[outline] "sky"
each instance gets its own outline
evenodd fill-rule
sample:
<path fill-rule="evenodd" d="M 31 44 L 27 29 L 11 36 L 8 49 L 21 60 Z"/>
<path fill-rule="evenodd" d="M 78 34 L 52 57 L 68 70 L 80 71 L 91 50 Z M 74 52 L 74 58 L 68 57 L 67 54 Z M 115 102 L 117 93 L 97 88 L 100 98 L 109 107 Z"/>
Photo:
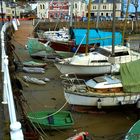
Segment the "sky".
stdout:
<path fill-rule="evenodd" d="M 135 9 L 133 4 L 130 4 L 128 12 L 135 12 Z M 139 4 L 137 5 L 139 5 L 138 10 L 140 13 L 140 0 L 139 0 Z"/>

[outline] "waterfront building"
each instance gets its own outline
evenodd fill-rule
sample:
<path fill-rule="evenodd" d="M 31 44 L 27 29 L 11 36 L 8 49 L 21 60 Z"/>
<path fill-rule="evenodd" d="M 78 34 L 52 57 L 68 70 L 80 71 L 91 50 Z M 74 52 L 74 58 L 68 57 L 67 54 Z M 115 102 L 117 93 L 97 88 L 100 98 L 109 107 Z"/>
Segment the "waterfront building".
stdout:
<path fill-rule="evenodd" d="M 79 18 L 84 17 L 86 16 L 87 10 L 87 5 L 85 1 L 81 0 L 74 0 L 73 7 L 73 15 Z"/>
<path fill-rule="evenodd" d="M 6 11 L 6 6 L 5 2 L 1 1 L 0 2 L 0 17 L 1 19 L 5 17 Z"/>
<path fill-rule="evenodd" d="M 21 13 L 23 13 L 27 11 L 26 8 L 26 6 L 21 5 L 17 3 L 9 2 L 2 1 L 0 7 L 0 14 L 1 16 L 3 12 L 3 18 L 12 18 L 16 16 L 17 17 L 21 18 Z M 30 8 L 28 11 L 31 10 Z M 2 16 L 1 17 L 2 19 Z"/>
<path fill-rule="evenodd" d="M 91 16 L 96 17 L 98 13 L 99 10 L 99 16 L 110 17 L 112 17 L 113 9 L 113 0 L 94 0 L 91 5 Z M 121 17 L 122 13 L 122 8 L 123 6 L 122 7 L 122 3 L 123 5 L 122 0 L 116 0 L 116 17 Z"/>
<path fill-rule="evenodd" d="M 82 0 L 75 0 L 71 1 L 67 0 L 58 0 L 60 1 L 56 0 L 52 1 L 51 0 L 48 0 L 44 1 L 38 1 L 37 4 L 37 17 L 40 18 L 50 18 L 48 19 L 52 18 L 54 19 L 59 17 L 59 18 L 63 19 L 70 16 L 70 10 L 72 9 L 73 12 L 72 12 L 75 17 L 81 17 L 86 15 L 86 11 L 85 13 L 86 9 L 87 11 L 86 2 Z M 72 8 L 70 7 L 73 6 Z"/>

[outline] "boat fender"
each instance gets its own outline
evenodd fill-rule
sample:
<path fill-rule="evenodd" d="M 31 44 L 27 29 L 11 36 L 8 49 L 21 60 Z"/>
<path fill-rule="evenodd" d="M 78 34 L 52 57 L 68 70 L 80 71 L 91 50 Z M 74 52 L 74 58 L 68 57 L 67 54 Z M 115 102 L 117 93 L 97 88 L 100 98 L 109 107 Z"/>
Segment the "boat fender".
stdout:
<path fill-rule="evenodd" d="M 140 98 L 137 102 L 137 108 L 140 109 Z"/>
<path fill-rule="evenodd" d="M 100 98 L 97 100 L 97 108 L 100 109 L 102 108 L 102 102 Z"/>
<path fill-rule="evenodd" d="M 76 50 L 76 47 L 73 47 L 72 50 L 72 52 L 76 52 L 77 48 Z"/>

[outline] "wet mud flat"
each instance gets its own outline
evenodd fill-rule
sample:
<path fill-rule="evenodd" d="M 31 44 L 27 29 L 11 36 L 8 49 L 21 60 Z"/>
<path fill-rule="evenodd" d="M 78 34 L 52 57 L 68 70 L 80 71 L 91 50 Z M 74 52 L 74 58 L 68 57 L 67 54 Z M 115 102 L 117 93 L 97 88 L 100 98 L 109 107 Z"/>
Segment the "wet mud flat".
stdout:
<path fill-rule="evenodd" d="M 22 83 L 23 87 L 23 95 L 26 100 L 28 105 L 25 105 L 25 111 L 27 112 L 36 111 L 40 111 L 48 109 L 54 109 L 59 110 L 60 108 L 63 110 L 67 110 L 71 111 L 75 124 L 70 129 L 64 130 L 54 130 L 56 131 L 48 130 L 40 130 L 42 135 L 45 140 L 64 140 L 69 137 L 74 135 L 76 132 L 87 131 L 92 135 L 94 139 L 99 140 L 119 140 L 123 139 L 123 138 L 126 133 L 135 122 L 138 118 L 136 106 L 128 106 L 122 107 L 122 106 L 115 108 L 111 108 L 98 110 L 97 108 L 83 109 L 68 105 L 64 97 L 62 82 L 60 78 L 61 73 L 57 69 L 52 62 L 49 62 L 45 68 L 45 74 L 36 74 L 26 73 L 20 70 L 16 71 L 16 75 L 22 79 L 24 75 L 26 75 L 42 79 L 46 77 L 51 80 L 44 85 L 39 85 L 28 83 Z M 27 50 L 25 46 L 28 38 L 32 36 L 33 27 L 32 25 L 32 21 L 22 21 L 18 31 L 15 32 L 13 38 L 12 43 L 15 45 L 16 49 L 15 51 L 17 55 L 21 62 L 32 60 L 36 60 L 30 57 Z M 36 61 L 43 62 L 42 60 L 38 60 Z"/>

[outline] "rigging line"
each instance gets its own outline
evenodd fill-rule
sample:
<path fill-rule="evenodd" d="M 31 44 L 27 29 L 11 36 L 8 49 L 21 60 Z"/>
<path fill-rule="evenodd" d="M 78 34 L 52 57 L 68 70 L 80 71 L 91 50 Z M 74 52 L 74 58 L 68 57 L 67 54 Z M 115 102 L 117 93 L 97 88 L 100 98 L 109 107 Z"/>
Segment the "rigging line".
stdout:
<path fill-rule="evenodd" d="M 35 129 L 40 135 L 43 135 L 34 124 L 30 121 L 32 125 Z M 27 112 L 25 108 L 26 108 L 25 105 L 23 107 L 25 115 L 27 116 Z M 48 137 L 44 131 L 42 129 L 43 134 L 44 132 L 44 138 L 46 135 L 47 139 Z M 30 108 L 27 102 L 23 102 L 27 104 L 26 105 Z M 22 96 L 25 101 L 25 98 L 23 94 L 22 95 Z M 41 128 L 40 127 L 40 129 L 41 129 Z"/>
<path fill-rule="evenodd" d="M 46 135 L 45 130 L 44 132 L 40 125 L 38 122 L 38 125 L 44 135 L 48 138 L 50 138 Z M 66 133 L 58 129 L 54 129 L 57 131 L 64 134 Z M 33 123 L 32 120 L 31 122 L 37 130 L 41 133 L 38 129 Z M 28 104 L 27 102 L 27 105 L 30 109 L 31 111 L 32 109 Z"/>
<path fill-rule="evenodd" d="M 64 106 L 62 106 L 55 112 L 47 116 L 39 118 L 35 118 L 33 117 L 27 116 L 28 118 L 39 119 L 44 119 L 54 115 L 61 111 L 66 105 L 67 104 L 67 100 L 63 105 Z M 32 97 L 35 99 L 33 96 Z M 31 111 L 32 111 L 32 110 L 31 109 Z"/>
<path fill-rule="evenodd" d="M 35 118 L 30 116 L 26 116 L 29 118 L 34 119 L 45 119 L 54 115 L 61 111 L 66 105 L 67 104 L 67 100 L 63 105 L 62 107 L 61 107 L 55 112 L 51 114 L 44 117 Z"/>
<path fill-rule="evenodd" d="M 42 135 L 46 138 L 48 138 L 48 136 L 44 131 L 38 123 L 38 125 L 40 129 L 40 130 L 36 127 L 32 121 L 30 121 L 33 126 L 37 131 L 40 135 Z M 32 109 L 26 101 L 26 104 L 31 111 L 32 111 Z M 25 108 L 24 112 L 25 111 L 27 117 L 27 112 Z M 41 133 L 40 131 L 41 129 Z M 23 96 L 24 98 L 24 95 Z"/>
<path fill-rule="evenodd" d="M 45 137 L 45 140 L 46 140 L 47 137 L 47 139 L 49 138 L 48 135 L 45 133 L 45 131 L 43 130 L 39 124 L 37 124 L 39 126 L 40 130 L 34 124 L 32 121 L 30 121 L 32 125 L 36 130 L 42 137 L 43 140 L 44 140 L 44 138 L 43 137 Z M 40 131 L 40 130 L 42 130 Z"/>
<path fill-rule="evenodd" d="M 76 55 L 82 43 L 86 36 L 86 34 L 85 34 L 80 43 L 75 53 L 74 52 L 74 57 Z"/>

